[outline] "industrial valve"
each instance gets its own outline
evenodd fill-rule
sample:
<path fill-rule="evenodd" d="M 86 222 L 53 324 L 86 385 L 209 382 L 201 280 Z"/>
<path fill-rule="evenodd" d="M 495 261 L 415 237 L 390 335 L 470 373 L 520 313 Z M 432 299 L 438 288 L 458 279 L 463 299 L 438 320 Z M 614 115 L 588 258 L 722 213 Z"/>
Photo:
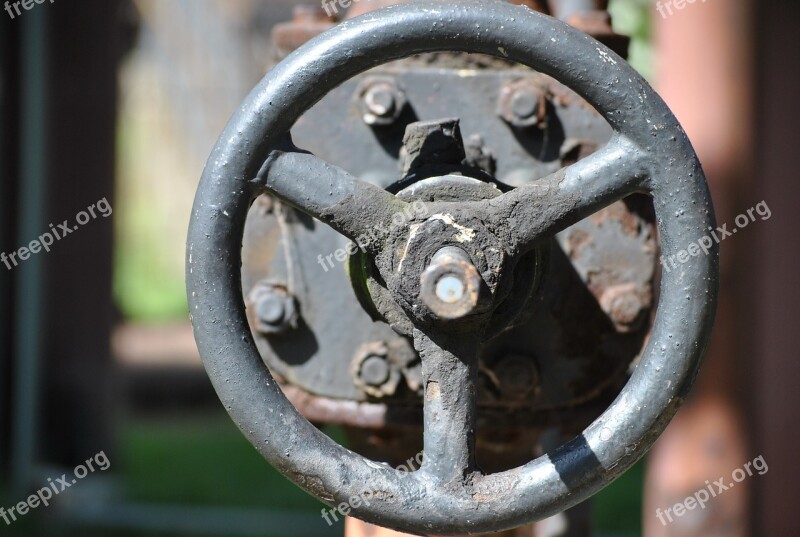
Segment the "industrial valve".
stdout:
<path fill-rule="evenodd" d="M 209 158 L 196 196 L 187 246 L 188 295 L 197 344 L 219 398 L 242 432 L 269 462 L 299 486 L 329 505 L 369 496 L 349 513 L 371 523 L 419 535 L 493 532 L 520 526 L 561 512 L 594 495 L 642 457 L 680 406 L 698 371 L 715 313 L 718 278 L 716 249 L 662 273 L 655 312 L 658 250 L 670 257 L 714 228 L 713 210 L 703 171 L 685 133 L 660 97 L 619 55 L 580 31 L 524 6 L 487 1 L 412 3 L 389 7 L 343 22 L 299 47 L 268 73 L 234 114 Z M 325 435 L 312 422 L 370 431 L 348 450 Z M 413 453 L 418 432 L 423 454 L 421 467 L 409 473 L 393 467 Z"/>

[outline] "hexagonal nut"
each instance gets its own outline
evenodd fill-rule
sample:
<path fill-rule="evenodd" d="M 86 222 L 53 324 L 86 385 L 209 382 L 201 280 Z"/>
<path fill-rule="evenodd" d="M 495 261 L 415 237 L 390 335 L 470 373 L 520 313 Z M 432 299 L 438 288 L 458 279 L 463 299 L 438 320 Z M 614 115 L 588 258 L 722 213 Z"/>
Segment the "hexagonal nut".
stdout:
<path fill-rule="evenodd" d="M 394 365 L 390 359 L 387 344 L 381 341 L 364 344 L 356 351 L 351 368 L 351 374 L 355 385 L 370 396 L 378 398 L 394 395 L 401 379 L 401 373 Z"/>
<path fill-rule="evenodd" d="M 498 114 L 503 120 L 514 127 L 522 129 L 533 127 L 546 128 L 548 112 L 548 92 L 533 79 L 527 78 L 514 81 L 505 85 L 501 90 L 499 99 Z"/>
<path fill-rule="evenodd" d="M 435 316 L 441 320 L 456 320 L 476 312 L 479 306 L 481 289 L 483 282 L 477 269 L 469 262 L 462 258 L 453 255 L 445 254 L 441 256 L 437 254 L 432 263 L 422 274 L 420 278 L 420 298 Z"/>
<path fill-rule="evenodd" d="M 515 399 L 523 399 L 539 389 L 539 374 L 536 362 L 532 357 L 515 354 L 509 354 L 498 360 L 492 368 L 492 378 L 496 386 L 503 396 Z"/>
<path fill-rule="evenodd" d="M 259 282 L 247 297 L 247 309 L 248 319 L 253 330 L 263 335 L 276 335 L 284 333 L 298 326 L 299 314 L 296 300 L 284 285 L 267 282 Z"/>
<path fill-rule="evenodd" d="M 405 92 L 399 88 L 393 78 L 383 77 L 369 77 L 360 84 L 357 93 L 357 99 L 364 123 L 376 127 L 392 125 L 402 115 L 407 103 Z"/>

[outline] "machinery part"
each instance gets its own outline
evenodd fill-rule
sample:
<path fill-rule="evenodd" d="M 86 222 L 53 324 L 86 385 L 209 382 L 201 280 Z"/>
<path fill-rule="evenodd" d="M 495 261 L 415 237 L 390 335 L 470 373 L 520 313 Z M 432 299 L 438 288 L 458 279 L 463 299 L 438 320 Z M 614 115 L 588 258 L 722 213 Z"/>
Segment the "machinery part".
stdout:
<path fill-rule="evenodd" d="M 266 335 L 275 335 L 284 333 L 288 330 L 297 328 L 299 316 L 295 299 L 284 285 L 267 282 L 261 282 L 253 290 L 248 298 L 249 308 L 252 313 L 253 319 L 252 325 L 254 325 L 259 333 Z"/>
<path fill-rule="evenodd" d="M 545 89 L 539 86 L 533 78 L 525 78 L 504 86 L 500 95 L 499 114 L 505 121 L 514 127 L 522 129 L 535 126 L 541 128 L 546 128 L 547 111 L 549 104 Z"/>
<path fill-rule="evenodd" d="M 503 357 L 496 363 L 490 372 L 497 389 L 513 398 L 520 399 L 526 397 L 533 391 L 538 389 L 539 377 L 535 362 L 532 358 L 515 354 L 511 354 Z"/>
<path fill-rule="evenodd" d="M 632 196 L 622 201 L 615 203 L 594 214 L 586 221 L 577 224 L 559 236 L 559 242 L 602 309 L 612 322 L 618 333 L 631 333 L 640 329 L 647 320 L 653 299 L 650 283 L 654 275 L 654 264 L 643 262 L 642 250 L 651 250 L 654 231 L 651 227 L 642 225 L 635 216 L 638 212 L 651 210 L 640 196 Z M 614 252 L 610 251 L 607 241 L 613 239 L 615 243 Z"/>
<path fill-rule="evenodd" d="M 363 82 L 357 94 L 362 110 L 362 117 L 365 124 L 376 127 L 392 125 L 402 114 L 406 106 L 406 98 L 404 92 L 396 86 L 396 82 L 392 78 L 375 77 L 367 79 Z"/>
<path fill-rule="evenodd" d="M 449 118 L 440 120 L 415 122 L 406 127 L 400 157 L 402 172 L 407 175 L 427 167 L 438 167 L 444 165 L 456 166 L 462 163 L 467 157 L 460 130 L 460 122 L 458 118 Z"/>
<path fill-rule="evenodd" d="M 329 14 L 320 6 L 302 4 L 293 7 L 293 21 L 279 24 L 275 26 L 272 32 L 272 39 L 277 57 L 282 58 L 310 39 L 329 29 L 335 25 L 338 17 L 335 13 Z"/>
<path fill-rule="evenodd" d="M 432 257 L 430 266 L 422 273 L 420 286 L 421 290 L 420 297 L 438 320 L 455 320 L 477 312 L 482 284 L 480 275 L 467 254 L 459 248 L 450 246 L 440 250 Z"/>
<path fill-rule="evenodd" d="M 421 65 L 403 60 L 378 67 L 343 84 L 305 112 L 292 129 L 293 137 L 316 155 L 397 194 L 410 203 L 417 199 L 468 201 L 498 196 L 511 185 L 520 187 L 587 156 L 608 142 L 612 132 L 604 118 L 573 92 L 547 76 L 507 62 L 476 68 L 475 55 L 463 54 L 453 59 L 440 54 L 437 62 Z M 513 430 L 515 423 L 537 421 L 536 412 L 569 431 L 581 430 L 586 422 L 575 421 L 574 404 L 585 409 L 587 401 L 596 397 L 596 416 L 606 407 L 604 390 L 619 388 L 650 330 L 650 299 L 642 327 L 622 334 L 598 305 L 605 287 L 636 280 L 641 295 L 652 298 L 657 254 L 652 208 L 643 212 L 627 204 L 627 198 L 606 220 L 592 216 L 559 234 L 539 257 L 537 277 L 547 282 L 544 295 L 530 299 L 525 324 L 509 330 L 510 323 L 497 321 L 491 331 L 497 335 L 479 359 L 487 366 L 508 353 L 535 354 L 541 368 L 542 396 L 511 400 L 483 380 L 479 391 L 481 410 L 507 408 L 510 415 L 500 421 Z M 370 399 L 353 381 L 349 368 L 356 349 L 369 342 L 399 337 L 383 323 L 373 323 L 381 314 L 368 315 L 351 299 L 350 286 L 359 267 L 327 264 L 321 271 L 317 257 L 346 246 L 347 240 L 327 226 L 301 217 L 289 219 L 294 243 L 297 297 L 304 310 L 308 329 L 294 331 L 278 343 L 255 335 L 260 354 L 273 373 L 314 395 L 337 400 L 365 401 Z M 401 139 L 417 118 L 460 117 L 460 130 L 465 134 L 466 166 L 447 179 L 426 178 L 415 171 L 411 183 L 398 183 L 398 154 L 405 152 Z M 282 245 L 274 240 L 276 221 L 253 208 L 248 216 L 243 251 L 244 289 L 265 278 L 283 277 L 286 263 Z M 407 92 L 411 113 L 401 118 L 389 129 L 372 129 L 363 123 L 354 94 L 365 77 L 393 78 Z M 532 77 L 552 98 L 546 129 L 512 129 L 497 114 L 497 97 L 505 85 Z M 400 389 L 394 395 L 381 398 L 391 416 L 397 415 L 399 406 L 423 405 L 419 396 Z M 582 240 L 567 259 L 564 236 Z M 498 175 L 476 181 L 476 168 Z M 510 295 L 526 299 L 531 293 L 514 291 Z M 642 230 L 636 237 L 628 235 L 629 228 Z M 579 290 L 589 286 L 591 293 Z"/>
<path fill-rule="evenodd" d="M 354 382 L 368 394 L 377 398 L 393 395 L 397 389 L 401 378 L 400 368 L 404 365 L 402 360 L 398 361 L 396 356 L 391 356 L 389 346 L 384 342 L 375 342 L 363 346 L 357 353 L 352 365 Z"/>
<path fill-rule="evenodd" d="M 707 342 L 716 303 L 718 270 L 717 251 L 698 257 L 663 275 L 660 302 L 652 335 L 629 382 L 608 409 L 577 438 L 513 471 L 484 475 L 475 464 L 477 348 L 483 341 L 483 328 L 466 337 L 451 335 L 419 322 L 412 305 L 405 309 L 414 323 L 414 341 L 422 360 L 424 390 L 425 460 L 420 470 L 406 475 L 345 450 L 308 423 L 286 399 L 263 364 L 249 332 L 240 296 L 241 239 L 250 202 L 265 190 L 354 239 L 375 226 L 384 226 L 406 203 L 383 191 L 292 147 L 281 137 L 324 93 L 378 63 L 419 52 L 454 49 L 500 56 L 528 65 L 571 86 L 604 115 L 616 133 L 608 145 L 573 166 L 491 200 L 456 204 L 430 203 L 431 214 L 452 216 L 452 233 L 462 227 L 480 233 L 483 246 L 494 247 L 490 237 L 497 238 L 503 250 L 486 263 L 498 281 L 484 281 L 496 297 L 509 264 L 543 240 L 606 205 L 634 193 L 648 193 L 654 200 L 664 255 L 672 255 L 713 228 L 713 210 L 703 172 L 688 139 L 663 101 L 622 58 L 561 22 L 503 2 L 407 4 L 347 22 L 316 38 L 273 70 L 253 92 L 231 120 L 209 160 L 196 197 L 188 243 L 188 290 L 196 337 L 206 368 L 224 405 L 248 439 L 282 472 L 321 500 L 335 504 L 369 492 L 373 501 L 352 511 L 355 516 L 380 525 L 417 533 L 482 533 L 514 527 L 558 513 L 592 495 L 637 461 L 667 425 L 691 386 Z M 401 230 L 396 237 L 372 242 L 364 248 L 390 283 L 395 299 L 407 303 L 415 286 L 402 286 L 409 267 L 392 265 Z M 429 247 L 443 247 L 441 233 L 432 232 Z M 296 181 L 297 173 L 318 179 L 314 182 Z"/>

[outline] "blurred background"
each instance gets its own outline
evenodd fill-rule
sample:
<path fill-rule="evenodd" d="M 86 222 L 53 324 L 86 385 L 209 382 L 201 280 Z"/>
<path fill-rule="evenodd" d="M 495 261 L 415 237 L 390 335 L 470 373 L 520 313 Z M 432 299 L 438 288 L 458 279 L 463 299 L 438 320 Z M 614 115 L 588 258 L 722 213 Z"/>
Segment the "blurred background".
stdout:
<path fill-rule="evenodd" d="M 108 471 L 92 473 L 54 501 L 9 525 L 0 519 L 0 535 L 266 535 L 343 535 L 343 526 L 320 524 L 320 504 L 274 471 L 239 433 L 219 403 L 200 363 L 188 319 L 184 281 L 184 246 L 192 201 L 205 161 L 231 113 L 280 55 L 269 35 L 274 24 L 292 20 L 295 0 L 61 0 L 0 12 L 0 252 L 10 253 L 104 198 L 114 208 L 111 218 L 96 218 L 52 247 L 10 269 L 0 264 L 0 506 L 9 507 L 101 451 L 112 461 Z M 792 337 L 798 326 L 800 292 L 793 278 L 797 267 L 798 179 L 791 156 L 800 95 L 799 53 L 795 43 L 800 4 L 735 0 L 688 3 L 668 16 L 651 0 L 611 0 L 609 7 L 615 31 L 632 37 L 629 60 L 659 91 L 688 131 L 708 175 L 720 224 L 765 200 L 774 215 L 722 244 L 722 299 L 708 359 L 692 397 L 645 460 L 594 499 L 592 519 L 595 534 L 610 536 L 780 536 L 800 534 L 793 510 L 800 473 L 795 462 L 800 421 L 800 368 Z M 711 506 L 713 534 L 688 522 L 663 527 L 654 513 L 761 455 L 771 471 L 747 481 Z"/>

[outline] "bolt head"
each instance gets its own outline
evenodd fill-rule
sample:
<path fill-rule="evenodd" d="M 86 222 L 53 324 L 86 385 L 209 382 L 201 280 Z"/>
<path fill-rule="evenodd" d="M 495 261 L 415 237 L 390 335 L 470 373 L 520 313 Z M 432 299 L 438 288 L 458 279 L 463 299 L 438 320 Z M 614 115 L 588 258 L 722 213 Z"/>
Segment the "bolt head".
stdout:
<path fill-rule="evenodd" d="M 532 358 L 525 356 L 512 354 L 504 357 L 497 362 L 493 368 L 498 387 L 503 394 L 515 399 L 525 398 L 536 388 L 539 382 L 539 376 L 535 362 Z"/>
<path fill-rule="evenodd" d="M 378 84 L 370 88 L 365 95 L 364 100 L 369 112 L 380 117 L 385 117 L 391 115 L 395 108 L 395 97 L 391 87 L 385 84 Z"/>
<path fill-rule="evenodd" d="M 359 104 L 364 122 L 368 125 L 376 127 L 392 125 L 400 116 L 406 104 L 406 98 L 404 92 L 398 88 L 393 79 L 385 77 L 373 77 L 364 81 L 359 88 L 358 93 Z"/>
<path fill-rule="evenodd" d="M 384 357 L 376 355 L 371 355 L 362 363 L 359 374 L 362 381 L 371 386 L 379 386 L 385 383 L 389 378 L 391 372 L 389 365 Z"/>
<path fill-rule="evenodd" d="M 545 126 L 547 113 L 547 98 L 546 90 L 539 86 L 533 79 L 522 79 L 506 85 L 501 91 L 499 106 L 499 114 L 502 119 L 514 127 L 522 129 L 537 126 L 541 128 Z"/>
<path fill-rule="evenodd" d="M 284 333 L 297 327 L 299 317 L 295 299 L 283 285 L 261 282 L 253 290 L 247 298 L 248 306 L 248 316 L 255 331 L 264 335 L 275 335 Z"/>
<path fill-rule="evenodd" d="M 282 321 L 285 315 L 285 299 L 286 298 L 274 295 L 266 295 L 259 300 L 257 307 L 257 313 L 259 321 L 271 325 L 277 325 Z"/>
<path fill-rule="evenodd" d="M 351 373 L 354 384 L 365 393 L 373 397 L 380 398 L 394 395 L 400 382 L 401 374 L 396 361 L 392 357 L 390 349 L 394 344 L 383 341 L 377 341 L 362 345 L 356 352 L 351 367 Z"/>
<path fill-rule="evenodd" d="M 464 281 L 454 275 L 446 275 L 438 280 L 436 284 L 436 296 L 442 301 L 449 304 L 455 303 L 462 299 L 466 290 L 466 286 Z"/>
<path fill-rule="evenodd" d="M 527 119 L 536 114 L 539 103 L 539 96 L 529 91 L 516 91 L 512 97 L 510 103 L 511 109 L 515 116 L 522 119 Z"/>
<path fill-rule="evenodd" d="M 441 320 L 457 320 L 476 312 L 480 301 L 482 282 L 481 276 L 473 264 L 467 258 L 448 254 L 436 255 L 429 267 L 425 269 L 420 278 L 420 297 L 435 317 Z"/>

